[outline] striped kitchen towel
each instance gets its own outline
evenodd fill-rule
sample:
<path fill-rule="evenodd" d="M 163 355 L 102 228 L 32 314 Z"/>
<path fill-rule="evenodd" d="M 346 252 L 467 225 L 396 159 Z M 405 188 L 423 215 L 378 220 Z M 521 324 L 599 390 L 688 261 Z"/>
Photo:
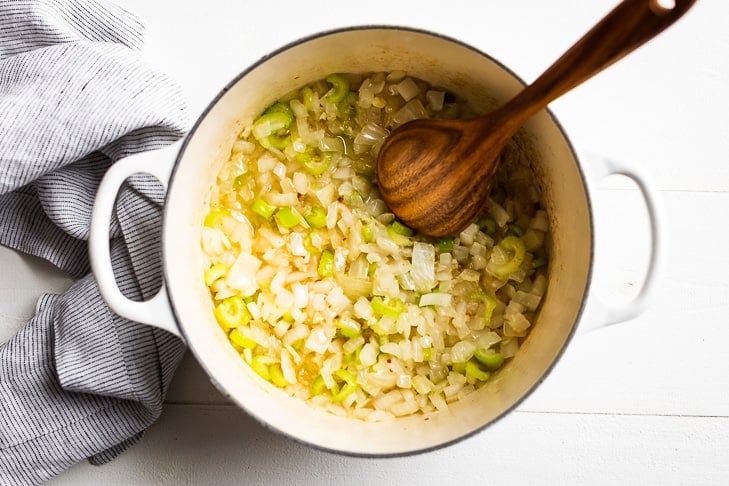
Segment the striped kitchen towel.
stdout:
<path fill-rule="evenodd" d="M 170 78 L 150 67 L 141 57 L 144 29 L 138 18 L 105 0 L 0 0 L 0 244 L 46 259 L 76 280 L 63 295 L 41 295 L 34 316 L 9 342 L 0 343 L 0 485 L 36 484 L 87 458 L 94 464 L 106 463 L 135 442 L 160 415 L 165 393 L 184 351 L 184 344 L 166 332 L 130 322 L 112 313 L 101 298 L 90 271 L 87 249 L 90 215 L 98 183 L 108 167 L 123 156 L 164 146 L 184 136 L 189 118 L 181 91 Z M 149 298 L 160 287 L 159 230 L 163 193 L 161 185 L 150 176 L 131 177 L 120 192 L 110 236 L 113 262 L 120 287 L 129 298 Z"/>

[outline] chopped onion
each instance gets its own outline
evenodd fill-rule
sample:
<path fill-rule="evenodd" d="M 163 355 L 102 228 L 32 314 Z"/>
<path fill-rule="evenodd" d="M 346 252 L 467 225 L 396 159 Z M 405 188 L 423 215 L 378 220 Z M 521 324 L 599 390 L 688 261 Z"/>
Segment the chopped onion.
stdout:
<path fill-rule="evenodd" d="M 429 90 L 426 93 L 426 99 L 428 103 L 428 107 L 433 111 L 438 112 L 442 110 L 444 105 L 445 91 Z"/>
<path fill-rule="evenodd" d="M 475 224 L 470 224 L 467 228 L 460 233 L 461 244 L 468 246 L 472 245 L 474 243 L 474 239 L 476 234 L 479 230 L 479 226 Z"/>
<path fill-rule="evenodd" d="M 511 217 L 507 211 L 500 205 L 496 202 L 491 199 L 488 200 L 490 214 L 495 220 L 499 227 L 504 227 L 510 220 L 511 222 Z"/>
<path fill-rule="evenodd" d="M 500 348 L 500 352 L 505 358 L 509 358 L 514 356 L 519 348 L 518 341 L 513 338 L 505 339 L 501 341 Z"/>
<path fill-rule="evenodd" d="M 402 97 L 406 101 L 410 101 L 420 93 L 420 89 L 411 77 L 406 77 L 399 83 L 395 86 L 396 90 Z"/>
<path fill-rule="evenodd" d="M 351 299 L 357 299 L 361 297 L 365 297 L 372 295 L 373 287 L 372 281 L 368 279 L 351 277 L 340 273 L 335 273 L 334 278 L 340 286 L 345 295 Z"/>
<path fill-rule="evenodd" d="M 280 179 L 284 179 L 286 176 L 287 169 L 285 165 L 281 162 L 277 162 L 272 170 L 273 174 L 277 176 Z"/>
<path fill-rule="evenodd" d="M 372 146 L 383 141 L 388 136 L 389 132 L 385 129 L 375 123 L 371 122 L 364 126 L 354 139 L 353 143 L 365 146 Z"/>
<path fill-rule="evenodd" d="M 296 373 L 292 358 L 288 350 L 284 348 L 281 351 L 281 366 L 284 377 L 289 384 L 295 384 L 297 381 Z"/>
<path fill-rule="evenodd" d="M 549 223 L 546 211 L 542 210 L 537 210 L 534 215 L 532 219 L 530 224 L 530 228 L 538 231 L 545 232 L 549 231 Z"/>
<path fill-rule="evenodd" d="M 224 238 L 225 238 L 224 234 L 219 230 L 206 227 L 202 227 L 202 248 L 205 253 L 213 256 L 222 254 L 225 250 Z"/>
<path fill-rule="evenodd" d="M 546 290 L 547 286 L 547 279 L 544 274 L 539 273 L 535 278 L 531 289 L 531 293 L 538 296 L 543 296 Z"/>
<path fill-rule="evenodd" d="M 261 260 L 247 253 L 241 253 L 229 270 L 225 280 L 226 284 L 232 288 L 240 291 L 242 296 L 247 297 L 252 295 L 257 291 L 259 287 L 255 277 L 256 272 L 262 264 Z"/>
<path fill-rule="evenodd" d="M 241 130 L 210 194 L 210 210 L 200 236 L 207 268 L 225 269 L 207 282 L 223 330 L 236 329 L 247 345 L 235 341 L 244 361 L 252 365 L 269 366 L 273 385 L 330 413 L 369 421 L 390 420 L 399 416 L 448 410 L 449 404 L 477 390 L 489 375 L 474 373 L 474 354 L 491 348 L 509 359 L 517 352 L 522 337 L 528 334 L 547 288 L 549 218 L 539 206 L 540 194 L 518 141 L 509 143 L 504 152 L 494 194 L 479 220 L 448 241 L 394 231 L 400 223 L 381 198 L 375 177 L 377 153 L 392 129 L 412 119 L 466 117 L 479 114 L 460 100 L 444 102 L 451 94 L 400 72 L 334 75 L 292 92 L 269 109 L 294 114 L 289 126 L 285 116 L 260 119 Z M 311 170 L 311 155 L 331 157 L 324 170 Z M 264 148 L 256 137 L 271 137 Z"/>
<path fill-rule="evenodd" d="M 464 363 L 470 359 L 473 355 L 476 350 L 476 345 L 470 341 L 464 340 L 456 343 L 451 349 L 451 358 L 452 362 L 457 363 Z"/>
<path fill-rule="evenodd" d="M 362 348 L 360 352 L 359 359 L 362 366 L 368 367 L 372 365 L 376 362 L 377 356 L 379 352 L 379 347 L 374 343 L 366 343 Z"/>
<path fill-rule="evenodd" d="M 398 126 L 412 120 L 426 118 L 427 116 L 427 112 L 421 101 L 416 98 L 410 101 L 399 110 L 393 117 L 393 125 Z"/>
<path fill-rule="evenodd" d="M 414 286 L 418 292 L 428 292 L 436 286 L 435 271 L 435 249 L 433 245 L 427 243 L 415 242 L 413 246 L 411 261 L 412 265 L 410 272 Z"/>
<path fill-rule="evenodd" d="M 269 154 L 265 154 L 258 159 L 258 171 L 262 173 L 272 171 L 278 162 L 277 158 Z M 265 136 L 270 135 L 270 133 L 266 135 Z"/>
<path fill-rule="evenodd" d="M 507 315 L 506 320 L 513 330 L 517 332 L 521 332 L 525 331 L 529 328 L 531 324 L 529 320 L 521 313 Z"/>
<path fill-rule="evenodd" d="M 284 335 L 283 340 L 284 345 L 292 345 L 296 342 L 307 338 L 309 334 L 309 330 L 308 326 L 302 324 L 298 324 L 291 329 Z"/>
<path fill-rule="evenodd" d="M 541 296 L 529 293 L 522 291 L 517 291 L 513 298 L 513 301 L 523 305 L 527 309 L 534 312 L 537 308 L 541 300 Z"/>
<path fill-rule="evenodd" d="M 343 351 L 348 354 L 355 352 L 358 349 L 363 346 L 364 342 L 364 338 L 360 336 L 353 338 L 346 342 L 343 346 Z"/>

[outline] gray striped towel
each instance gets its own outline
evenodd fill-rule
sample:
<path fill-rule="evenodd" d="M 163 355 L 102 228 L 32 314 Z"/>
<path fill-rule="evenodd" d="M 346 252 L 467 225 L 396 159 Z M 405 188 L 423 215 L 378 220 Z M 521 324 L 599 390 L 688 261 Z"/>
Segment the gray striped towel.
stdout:
<path fill-rule="evenodd" d="M 185 348 L 179 340 L 165 332 L 131 322 L 112 314 L 101 298 L 89 268 L 86 243 L 92 204 L 99 181 L 111 163 L 127 155 L 160 147 L 182 137 L 189 124 L 182 92 L 168 77 L 146 65 L 141 56 L 144 28 L 138 19 L 121 8 L 101 0 L 0 0 L 0 244 L 46 259 L 75 279 L 73 286 L 61 295 L 41 295 L 36 307 L 36 315 L 8 342 L 0 344 L 0 484 L 37 484 L 88 457 L 93 464 L 106 463 L 134 443 L 161 414 L 163 398 Z M 130 299 L 152 297 L 160 284 L 159 234 L 160 208 L 163 198 L 161 184 L 147 176 L 135 176 L 126 183 L 119 195 L 110 237 L 113 262 L 120 287 Z"/>

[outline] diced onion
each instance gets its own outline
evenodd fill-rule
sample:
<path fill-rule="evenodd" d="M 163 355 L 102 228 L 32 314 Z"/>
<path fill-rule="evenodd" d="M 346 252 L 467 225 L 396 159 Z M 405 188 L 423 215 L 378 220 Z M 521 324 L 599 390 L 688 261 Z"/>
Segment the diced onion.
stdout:
<path fill-rule="evenodd" d="M 430 294 L 425 294 L 420 297 L 419 306 L 427 306 L 432 305 L 445 307 L 450 305 L 452 300 L 452 295 L 447 293 L 428 293 Z"/>
<path fill-rule="evenodd" d="M 320 354 L 325 352 L 329 345 L 330 341 L 323 329 L 320 327 L 313 330 L 309 336 L 305 343 L 305 347 L 312 351 Z"/>
<path fill-rule="evenodd" d="M 468 118 L 479 113 L 457 96 L 396 70 L 390 73 L 334 74 L 285 95 L 238 135 L 210 193 L 210 210 L 202 224 L 200 244 L 205 255 L 203 280 L 208 287 L 216 310 L 213 316 L 243 359 L 264 379 L 325 412 L 370 422 L 446 411 L 450 404 L 476 391 L 507 360 L 513 357 L 538 316 L 548 286 L 550 218 L 539 205 L 540 197 L 521 139 L 511 141 L 504 150 L 496 184 L 483 215 L 452 238 L 432 239 L 410 229 L 385 205 L 376 182 L 376 156 L 389 134 L 402 123 L 423 118 Z M 493 370 L 487 362 L 488 352 L 501 354 Z"/>
<path fill-rule="evenodd" d="M 429 90 L 426 93 L 426 98 L 428 103 L 428 107 L 433 111 L 438 112 L 442 110 L 444 105 L 445 91 Z"/>
<path fill-rule="evenodd" d="M 411 261 L 412 265 L 410 272 L 415 289 L 419 292 L 428 292 L 436 285 L 435 272 L 435 249 L 433 245 L 426 243 L 416 242 L 413 246 Z"/>
<path fill-rule="evenodd" d="M 405 101 L 409 101 L 415 97 L 420 93 L 420 89 L 411 77 L 406 77 L 399 83 L 395 87 L 397 91 L 402 97 Z"/>

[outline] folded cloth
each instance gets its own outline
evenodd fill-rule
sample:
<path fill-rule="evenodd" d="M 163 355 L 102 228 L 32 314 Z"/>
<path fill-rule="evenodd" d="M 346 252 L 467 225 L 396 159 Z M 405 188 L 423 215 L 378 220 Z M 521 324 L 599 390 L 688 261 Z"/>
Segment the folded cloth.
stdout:
<path fill-rule="evenodd" d="M 9 342 L 0 344 L 0 484 L 37 484 L 88 457 L 92 464 L 106 463 L 134 443 L 159 416 L 166 391 L 184 351 L 184 344 L 169 333 L 125 320 L 108 310 L 90 273 L 86 242 L 94 196 L 101 178 L 110 165 L 124 156 L 164 146 L 183 136 L 189 124 L 182 92 L 170 78 L 147 65 L 141 56 L 144 29 L 140 21 L 125 10 L 102 0 L 0 0 L 0 244 L 46 259 L 77 280 L 63 295 L 41 295 L 34 316 Z M 149 176 L 132 176 L 119 193 L 110 237 L 113 263 L 120 288 L 130 299 L 150 298 L 160 286 L 159 229 L 163 192 L 160 183 Z"/>

